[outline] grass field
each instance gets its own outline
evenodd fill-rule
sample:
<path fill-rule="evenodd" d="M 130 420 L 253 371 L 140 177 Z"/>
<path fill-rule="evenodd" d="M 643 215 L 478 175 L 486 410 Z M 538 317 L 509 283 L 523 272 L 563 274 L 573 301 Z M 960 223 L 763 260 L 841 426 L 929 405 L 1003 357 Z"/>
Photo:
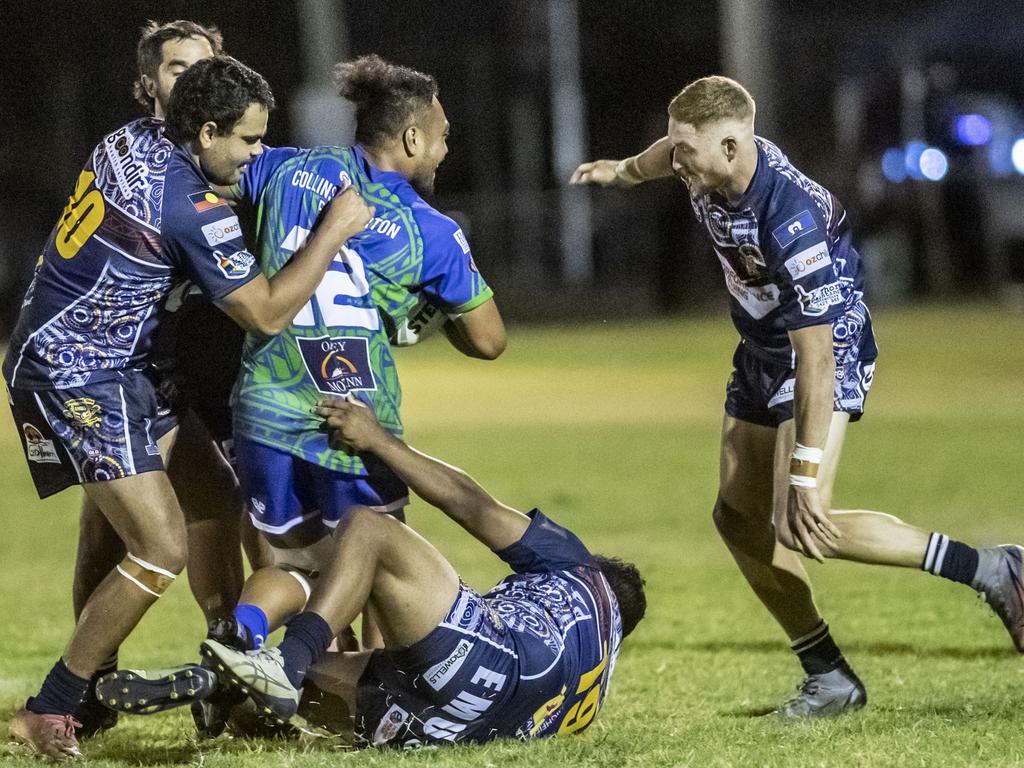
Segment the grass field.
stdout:
<path fill-rule="evenodd" d="M 1016 655 L 1000 623 L 969 590 L 919 572 L 835 563 L 809 566 L 823 613 L 869 689 L 869 708 L 839 721 L 791 725 L 756 716 L 789 695 L 800 673 L 782 635 L 745 585 L 712 526 L 721 406 L 734 335 L 726 323 L 671 320 L 632 325 L 600 324 L 558 329 L 514 329 L 506 356 L 489 365 L 459 358 L 438 340 L 402 352 L 399 362 L 406 392 L 405 411 L 409 442 L 464 467 L 499 498 L 524 510 L 535 504 L 580 534 L 592 549 L 636 560 L 648 581 L 649 615 L 624 645 L 611 693 L 594 725 L 578 738 L 404 754 L 352 753 L 323 742 L 304 749 L 290 744 L 227 739 L 197 745 L 186 713 L 132 719 L 84 746 L 91 766 L 450 766 L 891 766 L 1024 765 L 1024 661 Z M 876 314 L 881 356 L 866 419 L 850 430 L 835 503 L 887 511 L 922 526 L 981 544 L 1024 539 L 1020 491 L 1024 460 L 1024 318 L 981 306 L 958 312 L 927 308 Z M 0 606 L 6 629 L 0 636 L 0 721 L 31 695 L 63 646 L 71 629 L 70 585 L 76 532 L 77 490 L 41 503 L 34 495 L 7 408 L 0 413 L 0 563 Z M 153 609 L 121 651 L 123 665 L 169 664 L 192 658 L 202 633 L 201 615 L 180 583 Z M 439 546 L 473 585 L 485 589 L 503 573 L 501 564 L 433 510 L 416 501 L 409 521 Z M 0 745 L 0 765 L 35 765 L 15 747 Z"/>

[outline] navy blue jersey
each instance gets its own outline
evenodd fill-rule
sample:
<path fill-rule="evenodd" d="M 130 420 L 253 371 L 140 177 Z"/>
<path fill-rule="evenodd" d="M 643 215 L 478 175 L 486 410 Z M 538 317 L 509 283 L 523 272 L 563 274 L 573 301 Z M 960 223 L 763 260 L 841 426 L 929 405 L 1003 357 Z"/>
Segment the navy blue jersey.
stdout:
<path fill-rule="evenodd" d="M 621 645 L 622 627 L 617 601 L 589 552 L 576 536 L 533 509 L 529 527 L 519 542 L 496 553 L 516 571 L 483 596 L 464 586 L 447 615 L 428 636 L 408 648 L 374 653 L 359 683 L 356 718 L 356 738 L 359 745 L 396 746 L 480 742 L 502 737 L 523 739 L 578 732 L 587 727 L 603 704 Z"/>
<path fill-rule="evenodd" d="M 66 389 L 109 380 L 124 370 L 143 367 L 164 298 L 176 283 L 189 279 L 214 301 L 225 296 L 260 274 L 243 241 L 239 223 L 231 208 L 215 194 L 189 155 L 163 136 L 163 121 L 143 117 L 106 136 L 91 154 L 71 196 L 40 257 L 2 368 L 9 386 L 26 389 Z"/>
<path fill-rule="evenodd" d="M 706 225 L 724 272 L 731 303 L 731 317 L 745 344 L 761 359 L 793 365 L 788 331 L 819 324 L 832 323 L 837 345 L 841 345 L 853 322 L 860 328 L 870 322 L 863 300 L 863 278 L 860 256 L 853 246 L 845 211 L 833 194 L 797 170 L 775 144 L 756 136 L 758 159 L 756 171 L 744 196 L 734 205 L 729 205 L 719 194 L 711 193 L 690 198 L 698 219 Z M 868 326 L 861 350 L 861 360 L 873 360 L 877 352 Z"/>

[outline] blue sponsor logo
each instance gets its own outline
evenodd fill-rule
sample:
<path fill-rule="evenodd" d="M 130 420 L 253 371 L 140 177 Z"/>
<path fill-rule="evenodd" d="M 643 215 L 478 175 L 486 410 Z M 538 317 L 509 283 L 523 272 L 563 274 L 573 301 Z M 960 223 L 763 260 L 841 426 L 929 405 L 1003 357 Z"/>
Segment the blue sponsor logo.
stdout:
<path fill-rule="evenodd" d="M 344 396 L 351 391 L 375 390 L 376 386 L 369 359 L 368 339 L 358 337 L 326 337 L 312 338 L 298 337 L 296 340 L 308 373 L 319 391 L 328 394 Z"/>
<path fill-rule="evenodd" d="M 773 230 L 773 236 L 780 247 L 784 248 L 805 234 L 812 231 L 816 230 L 817 226 L 809 210 L 804 210 L 799 214 L 786 221 L 785 223 Z"/>

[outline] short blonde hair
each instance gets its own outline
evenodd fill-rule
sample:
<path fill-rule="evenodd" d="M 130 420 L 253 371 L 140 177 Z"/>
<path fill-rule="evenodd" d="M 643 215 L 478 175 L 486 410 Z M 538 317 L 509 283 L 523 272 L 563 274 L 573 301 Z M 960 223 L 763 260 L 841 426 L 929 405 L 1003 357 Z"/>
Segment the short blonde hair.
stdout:
<path fill-rule="evenodd" d="M 668 115 L 678 122 L 692 125 L 698 129 L 709 123 L 725 120 L 739 120 L 752 122 L 755 114 L 755 102 L 747 90 L 739 83 L 729 77 L 714 75 L 695 80 L 685 87 L 673 98 L 668 107 Z"/>

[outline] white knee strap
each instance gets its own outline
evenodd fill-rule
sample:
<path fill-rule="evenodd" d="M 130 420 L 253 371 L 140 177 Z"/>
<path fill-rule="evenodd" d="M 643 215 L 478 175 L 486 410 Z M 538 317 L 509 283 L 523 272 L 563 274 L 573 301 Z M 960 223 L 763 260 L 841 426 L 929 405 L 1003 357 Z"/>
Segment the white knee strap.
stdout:
<path fill-rule="evenodd" d="M 127 552 L 126 556 L 116 567 L 117 572 L 148 594 L 159 598 L 177 577 L 169 571 L 147 562 Z"/>

